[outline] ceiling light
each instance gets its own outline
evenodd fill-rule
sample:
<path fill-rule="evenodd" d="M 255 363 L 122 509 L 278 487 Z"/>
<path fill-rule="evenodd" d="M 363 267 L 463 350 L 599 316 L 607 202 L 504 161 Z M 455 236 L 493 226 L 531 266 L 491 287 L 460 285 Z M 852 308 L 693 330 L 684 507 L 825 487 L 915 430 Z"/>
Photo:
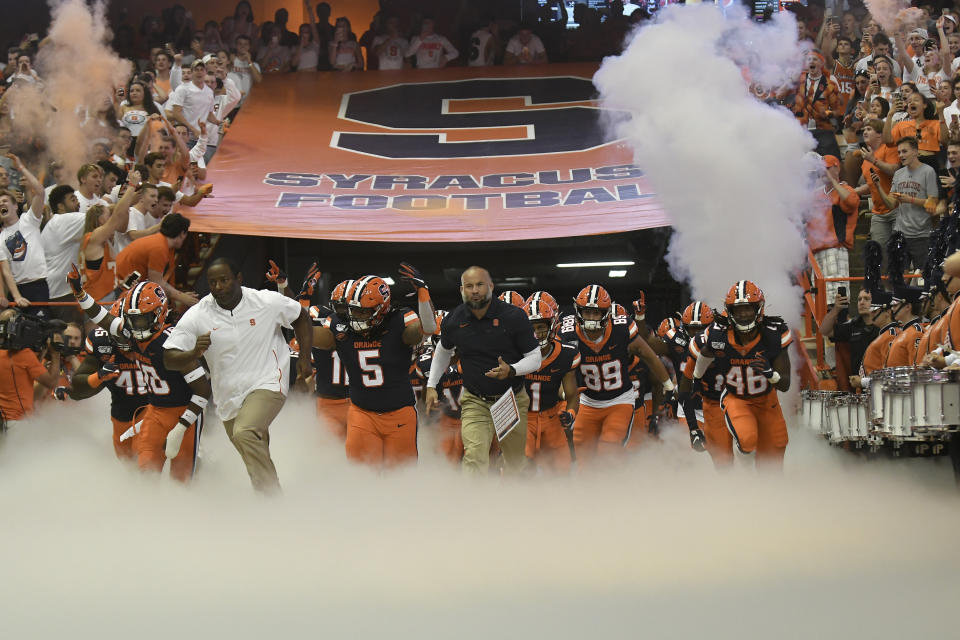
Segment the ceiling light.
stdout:
<path fill-rule="evenodd" d="M 610 270 L 608 273 L 608 277 L 613 278 L 620 278 L 625 277 L 627 273 L 626 269 L 622 270 Z"/>
<path fill-rule="evenodd" d="M 633 261 L 603 261 L 601 262 L 590 262 L 568 263 L 560 263 L 556 265 L 559 268 L 569 268 L 592 267 L 604 267 L 627 266 L 632 266 L 636 263 Z"/>

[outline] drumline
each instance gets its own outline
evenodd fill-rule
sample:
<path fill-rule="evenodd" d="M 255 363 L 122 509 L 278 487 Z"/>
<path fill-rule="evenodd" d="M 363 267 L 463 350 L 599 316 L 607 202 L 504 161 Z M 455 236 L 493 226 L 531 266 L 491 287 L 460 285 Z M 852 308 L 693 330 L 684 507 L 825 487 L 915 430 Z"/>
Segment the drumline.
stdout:
<path fill-rule="evenodd" d="M 950 440 L 950 433 L 960 429 L 960 372 L 914 367 L 897 367 L 876 371 L 871 375 L 869 390 L 859 394 L 836 391 L 804 390 L 801 395 L 800 423 L 825 437 L 832 444 L 852 443 L 856 447 L 877 447 L 888 443 L 898 448 L 903 442 L 933 442 Z"/>

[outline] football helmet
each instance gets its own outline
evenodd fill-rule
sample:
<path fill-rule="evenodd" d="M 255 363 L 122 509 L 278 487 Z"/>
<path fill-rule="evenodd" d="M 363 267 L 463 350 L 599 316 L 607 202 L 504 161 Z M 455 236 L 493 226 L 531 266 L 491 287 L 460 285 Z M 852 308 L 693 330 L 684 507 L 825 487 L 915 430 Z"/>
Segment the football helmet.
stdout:
<path fill-rule="evenodd" d="M 729 319 L 738 331 L 745 332 L 754 330 L 763 319 L 765 299 L 762 290 L 755 284 L 748 280 L 740 280 L 729 289 L 725 298 L 725 306 Z M 748 306 L 753 309 L 753 317 L 748 321 L 739 320 L 734 310 Z"/>
<path fill-rule="evenodd" d="M 701 301 L 694 301 L 683 310 L 682 319 L 682 323 L 687 334 L 691 336 L 701 331 L 713 322 L 714 318 L 714 313 L 710 306 Z"/>
<path fill-rule="evenodd" d="M 162 329 L 169 310 L 167 295 L 159 284 L 148 281 L 140 281 L 130 292 L 124 301 L 122 308 L 123 325 L 137 341 L 149 340 Z"/>
<path fill-rule="evenodd" d="M 544 349 L 550 342 L 553 328 L 556 322 L 557 316 L 556 311 L 543 299 L 529 301 L 523 308 L 532 324 L 540 322 L 546 324 L 548 329 L 547 335 L 542 340 L 538 339 L 539 346 Z"/>
<path fill-rule="evenodd" d="M 627 312 L 626 308 L 622 305 L 618 303 L 613 303 L 613 315 L 623 317 L 627 316 Z"/>
<path fill-rule="evenodd" d="M 678 329 L 678 323 L 676 319 L 672 317 L 668 317 L 661 322 L 656 331 L 657 336 L 663 339 L 671 339 Z"/>
<path fill-rule="evenodd" d="M 613 303 L 609 293 L 600 285 L 588 285 L 582 289 L 574 299 L 574 309 L 576 320 L 583 330 L 590 331 L 603 330 L 608 322 L 612 313 Z M 586 320 L 583 316 L 584 309 L 598 309 L 601 313 L 600 320 Z"/>
<path fill-rule="evenodd" d="M 347 320 L 348 313 L 346 297 L 355 280 L 345 280 L 336 285 L 331 292 L 330 299 L 330 303 L 331 307 L 338 316 Z"/>
<path fill-rule="evenodd" d="M 555 332 L 560 321 L 560 309 L 556 299 L 550 293 L 540 290 L 542 291 L 536 291 L 528 297 L 525 304 L 529 305 L 541 301 L 547 304 L 553 311 L 553 323 L 550 331 Z"/>
<path fill-rule="evenodd" d="M 391 293 L 389 287 L 381 277 L 369 275 L 354 281 L 347 294 L 347 304 L 350 328 L 358 332 L 366 332 L 380 325 L 391 308 Z"/>
<path fill-rule="evenodd" d="M 498 299 L 509 304 L 522 308 L 524 306 L 525 302 L 524 298 L 517 292 L 513 290 L 506 290 L 499 295 Z"/>

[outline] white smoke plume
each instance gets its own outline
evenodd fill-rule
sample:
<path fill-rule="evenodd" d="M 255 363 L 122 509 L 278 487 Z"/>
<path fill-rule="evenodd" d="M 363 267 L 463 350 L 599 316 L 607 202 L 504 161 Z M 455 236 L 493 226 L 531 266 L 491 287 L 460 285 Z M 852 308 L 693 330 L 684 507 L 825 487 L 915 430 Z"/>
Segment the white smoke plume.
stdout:
<path fill-rule="evenodd" d="M 111 36 L 105 15 L 105 3 L 100 0 L 89 6 L 82 0 L 56 0 L 51 3 L 51 24 L 47 37 L 40 47 L 35 66 L 43 82 L 39 85 L 24 84 L 15 88 L 10 97 L 16 131 L 28 135 L 47 150 L 50 157 L 62 163 L 71 177 L 90 156 L 91 136 L 96 136 L 95 116 L 110 100 L 116 87 L 124 86 L 131 73 L 131 64 L 117 56 L 108 45 Z"/>
<path fill-rule="evenodd" d="M 869 461 L 827 445 L 804 430 L 792 430 L 783 477 L 760 477 L 747 466 L 716 474 L 706 454 L 691 451 L 684 426 L 664 426 L 664 443 L 651 443 L 622 468 L 606 468 L 598 475 L 467 482 L 428 443 L 432 428 L 421 425 L 419 466 L 381 475 L 346 464 L 343 448 L 316 420 L 312 398 L 291 398 L 271 427 L 271 448 L 285 493 L 269 501 L 252 494 L 242 462 L 214 418 L 202 434 L 203 459 L 193 484 L 180 487 L 167 476 L 146 476 L 114 459 L 106 392 L 93 400 L 41 406 L 37 416 L 0 439 L 0 625 L 6 638 L 169 638 L 173 632 L 187 638 L 483 638 L 746 638 L 770 634 L 784 638 L 907 638 L 954 637 L 951 612 L 960 594 L 960 561 L 955 540 L 960 518 L 947 460 Z"/>
<path fill-rule="evenodd" d="M 674 276 L 689 283 L 695 297 L 719 304 L 729 287 L 740 279 L 752 279 L 765 291 L 769 312 L 785 316 L 794 326 L 799 318 L 800 294 L 792 280 L 805 261 L 806 247 L 802 232 L 804 216 L 815 208 L 809 153 L 816 144 L 790 111 L 761 103 L 750 92 L 746 78 L 766 87 L 777 87 L 797 81 L 806 50 L 797 40 L 795 22 L 790 13 L 780 14 L 763 26 L 747 19 L 745 12 L 738 4 L 723 13 L 713 5 L 672 5 L 658 15 L 656 22 L 637 30 L 621 56 L 606 59 L 594 78 L 604 107 L 627 111 L 632 117 L 614 123 L 618 133 L 634 147 L 636 163 L 645 170 L 657 195 L 671 217 L 674 233 L 667 258 Z"/>
<path fill-rule="evenodd" d="M 891 35 L 897 26 L 902 23 L 910 28 L 922 27 L 926 28 L 923 12 L 915 8 L 910 8 L 910 0 L 864 0 L 871 15 L 886 33 Z"/>

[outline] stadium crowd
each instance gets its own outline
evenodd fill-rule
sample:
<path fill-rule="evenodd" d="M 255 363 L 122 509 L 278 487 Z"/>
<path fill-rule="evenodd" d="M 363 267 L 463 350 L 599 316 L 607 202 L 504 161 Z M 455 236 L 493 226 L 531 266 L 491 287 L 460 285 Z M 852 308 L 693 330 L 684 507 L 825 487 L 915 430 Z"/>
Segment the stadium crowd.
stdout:
<path fill-rule="evenodd" d="M 108 386 L 114 395 L 114 444 L 118 457 L 135 457 L 142 469 L 162 469 L 165 456 L 178 460 L 177 478 L 192 475 L 199 417 L 218 384 L 206 385 L 202 356 L 210 346 L 209 333 L 193 335 L 196 346 L 170 325 L 194 307 L 217 310 L 189 290 L 188 268 L 204 266 L 209 240 L 190 232 L 189 209 L 213 193 L 205 168 L 264 74 L 379 70 L 593 61 L 618 52 L 631 27 L 649 17 L 646 9 L 614 0 L 605 11 L 566 2 L 501 3 L 463 2 L 455 15 L 434 16 L 412 9 L 417 3 L 386 0 L 360 37 L 328 2 L 302 4 L 307 21 L 292 33 L 284 8 L 267 21 L 242 0 L 232 16 L 198 26 L 180 4 L 144 19 L 137 31 L 127 24 L 113 25 L 115 51 L 133 63 L 131 77 L 100 105 L 85 105 L 86 158 L 74 175 L 17 128 L 16 92 L 43 85 L 45 77 L 32 66 L 47 40 L 29 33 L 7 51 L 0 101 L 0 145 L 7 150 L 0 165 L 0 305 L 4 332 L 40 338 L 0 349 L 0 407 L 8 424 L 28 416 L 35 398 L 82 399 Z M 526 378 L 513 389 L 531 402 L 524 446 L 503 451 L 506 461 L 519 449 L 531 460 L 544 450 L 544 467 L 566 471 L 579 450 L 581 462 L 605 447 L 627 445 L 635 422 L 655 437 L 661 415 L 686 416 L 693 448 L 708 451 L 720 467 L 732 459 L 732 445 L 776 464 L 788 443 L 776 393 L 789 387 L 788 330 L 779 319 L 764 317 L 762 290 L 745 280 L 729 290 L 722 314 L 697 301 L 656 327 L 647 328 L 642 292 L 630 309 L 617 306 L 600 286 L 588 285 L 565 317 L 547 292 L 481 299 L 483 313 L 506 313 L 505 305 L 521 308 L 543 363 L 563 357 L 559 377 L 510 363 L 490 363 L 495 376 Z M 860 4 L 825 9 L 821 0 L 789 6 L 810 49 L 796 83 L 781 88 L 753 87 L 757 97 L 789 109 L 817 141 L 822 208 L 808 216 L 808 240 L 818 266 L 826 277 L 847 277 L 858 217 L 870 215 L 870 235 L 880 249 L 871 253 L 895 270 L 924 269 L 929 283 L 940 283 L 930 249 L 950 226 L 960 173 L 959 12 L 923 4 L 902 13 L 887 33 Z M 498 446 L 488 435 L 461 439 L 461 389 L 478 371 L 458 369 L 445 317 L 424 309 L 397 311 L 385 282 L 360 275 L 336 288 L 330 300 L 316 301 L 316 273 L 309 273 L 298 298 L 314 322 L 310 357 L 319 412 L 340 430 L 350 459 L 380 465 L 416 458 L 416 436 L 388 446 L 379 415 L 419 404 L 424 411 L 441 406 L 442 454 L 466 467 L 484 469 Z M 874 339 L 892 323 L 922 316 L 920 295 L 904 285 L 888 300 L 878 288 L 859 292 L 858 317 L 847 318 L 848 295 L 833 282 L 825 291 L 831 310 L 821 330 L 836 341 L 856 341 L 843 370 L 855 374 Z M 387 341 L 378 331 L 390 332 L 393 352 L 388 385 L 401 390 L 387 401 L 361 386 L 380 387 L 388 374 L 371 360 Z M 216 264 L 227 289 L 221 308 L 242 298 L 236 266 L 228 260 Z M 752 345 L 735 358 L 722 350 L 727 327 Z M 612 331 L 624 331 L 623 352 L 597 356 Z M 256 487 L 276 485 L 263 468 L 245 458 Z M 162 333 L 184 356 L 173 365 L 155 339 Z M 422 277 L 408 265 L 402 277 L 424 301 Z M 297 297 L 275 264 L 266 275 L 289 297 Z M 301 363 L 274 392 L 285 394 L 290 381 L 309 379 Z M 351 437 L 347 424 L 362 413 L 364 438 Z M 292 307 L 276 322 L 290 330 L 298 316 Z M 137 422 L 143 406 L 160 407 Z M 946 310 L 948 283 L 936 308 Z M 541 407 L 541 386 L 553 389 Z M 437 353 L 442 366 L 430 371 Z"/>

